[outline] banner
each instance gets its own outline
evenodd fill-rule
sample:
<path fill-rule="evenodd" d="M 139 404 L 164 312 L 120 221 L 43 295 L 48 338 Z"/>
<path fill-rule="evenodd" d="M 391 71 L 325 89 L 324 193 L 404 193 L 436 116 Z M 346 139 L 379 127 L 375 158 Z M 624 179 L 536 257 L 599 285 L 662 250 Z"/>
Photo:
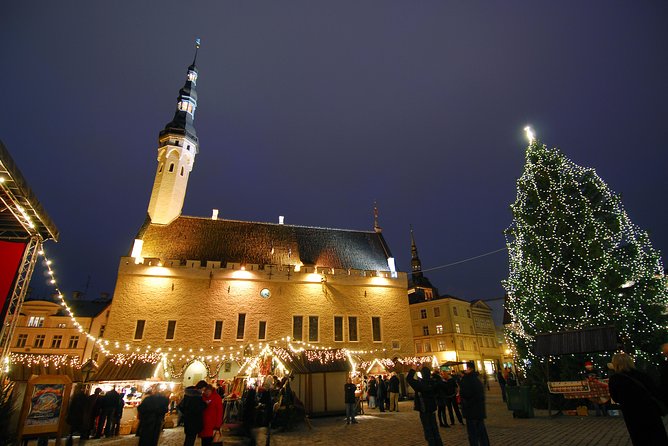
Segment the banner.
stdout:
<path fill-rule="evenodd" d="M 0 323 L 4 323 L 4 319 L 8 308 L 10 294 L 13 290 L 13 287 L 19 270 L 27 243 L 0 241 Z"/>

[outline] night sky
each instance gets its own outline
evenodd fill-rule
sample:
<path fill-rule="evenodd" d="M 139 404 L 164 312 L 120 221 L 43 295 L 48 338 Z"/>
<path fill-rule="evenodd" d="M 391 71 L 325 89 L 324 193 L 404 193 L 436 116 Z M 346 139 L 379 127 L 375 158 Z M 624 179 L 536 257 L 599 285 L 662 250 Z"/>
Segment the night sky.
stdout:
<path fill-rule="evenodd" d="M 633 222 L 649 232 L 655 248 L 668 253 L 668 209 L 665 204 L 668 162 L 668 6 L 667 2 L 553 1 L 464 2 L 460 1 L 236 1 L 188 2 L 178 1 L 142 2 L 3 2 L 0 8 L 0 45 L 2 98 L 0 136 L 61 233 L 59 242 L 46 245 L 63 291 L 86 290 L 89 297 L 113 291 L 120 256 L 127 254 L 146 213 L 156 166 L 158 132 L 172 119 L 178 93 L 194 53 L 194 38 L 200 37 L 198 100 L 195 122 L 201 146 L 190 179 L 183 215 L 207 217 L 218 207 L 221 218 L 275 222 L 284 214 L 286 224 L 372 230 L 373 204 L 377 200 L 384 234 L 401 270 L 409 271 L 411 223 L 425 270 L 504 248 L 503 230 L 508 226 L 527 143 L 522 128 L 529 123 L 548 147 L 559 147 L 577 164 L 593 167 L 621 198 Z M 500 282 L 508 273 L 507 253 L 503 251 L 483 258 L 426 273 L 441 292 L 467 299 L 493 299 L 504 295 Z M 40 269 L 32 279 L 35 290 L 48 290 Z"/>

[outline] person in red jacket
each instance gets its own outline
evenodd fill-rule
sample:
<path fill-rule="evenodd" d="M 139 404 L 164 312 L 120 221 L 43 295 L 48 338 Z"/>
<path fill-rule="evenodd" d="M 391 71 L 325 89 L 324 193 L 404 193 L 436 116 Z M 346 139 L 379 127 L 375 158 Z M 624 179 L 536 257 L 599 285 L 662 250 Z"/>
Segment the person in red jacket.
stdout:
<path fill-rule="evenodd" d="M 209 446 L 213 443 L 214 432 L 219 430 L 222 424 L 223 410 L 222 399 L 211 385 L 207 385 L 203 392 L 202 397 L 203 401 L 206 403 L 206 407 L 203 412 L 203 427 L 199 434 L 202 446 Z"/>

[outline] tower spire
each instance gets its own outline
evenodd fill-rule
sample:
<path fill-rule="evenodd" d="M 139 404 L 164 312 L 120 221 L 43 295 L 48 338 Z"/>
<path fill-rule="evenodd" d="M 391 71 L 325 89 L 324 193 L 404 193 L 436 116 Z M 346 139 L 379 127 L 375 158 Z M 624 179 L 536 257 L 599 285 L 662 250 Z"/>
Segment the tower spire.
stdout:
<path fill-rule="evenodd" d="M 374 231 L 377 233 L 381 233 L 382 229 L 379 225 L 379 221 L 378 217 L 379 215 L 377 204 L 374 200 Z"/>
<path fill-rule="evenodd" d="M 410 225 L 411 247 L 411 265 L 412 277 L 414 281 L 418 279 L 423 277 L 421 261 L 419 259 L 417 247 L 415 241 L 412 225 Z"/>
<path fill-rule="evenodd" d="M 195 53 L 192 65 L 193 67 L 195 66 L 197 57 L 198 51 L 201 45 L 201 40 L 200 38 L 196 38 L 195 41 Z"/>

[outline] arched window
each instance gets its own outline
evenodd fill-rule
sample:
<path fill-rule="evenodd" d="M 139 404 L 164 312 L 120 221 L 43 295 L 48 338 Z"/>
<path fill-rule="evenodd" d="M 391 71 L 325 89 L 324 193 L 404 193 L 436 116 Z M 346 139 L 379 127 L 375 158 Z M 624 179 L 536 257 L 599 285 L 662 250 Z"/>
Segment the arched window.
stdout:
<path fill-rule="evenodd" d="M 169 168 L 169 172 L 174 172 L 174 163 L 171 163 Z"/>

